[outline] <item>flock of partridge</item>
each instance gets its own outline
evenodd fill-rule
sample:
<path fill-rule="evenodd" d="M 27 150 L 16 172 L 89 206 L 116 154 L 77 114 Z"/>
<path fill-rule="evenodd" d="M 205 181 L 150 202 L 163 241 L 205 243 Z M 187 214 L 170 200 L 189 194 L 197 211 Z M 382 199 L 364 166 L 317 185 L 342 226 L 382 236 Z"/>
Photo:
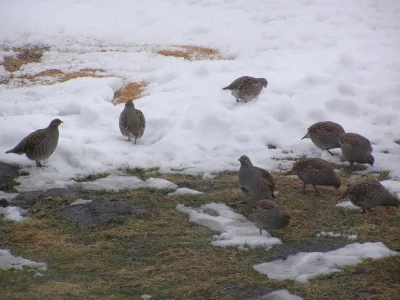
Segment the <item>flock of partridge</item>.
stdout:
<path fill-rule="evenodd" d="M 241 166 L 239 172 L 239 185 L 244 194 L 256 200 L 253 212 L 254 222 L 261 234 L 263 229 L 267 230 L 285 228 L 289 223 L 292 215 L 283 204 L 276 201 L 274 193 L 275 189 L 274 179 L 268 171 L 253 165 L 248 157 L 244 155 L 239 158 Z M 340 148 L 344 159 L 349 162 L 352 169 L 354 163 L 374 165 L 371 142 L 366 138 L 356 133 L 346 133 L 342 126 L 333 122 L 327 121 L 317 123 L 308 128 L 308 132 L 303 138 L 309 138 L 319 149 L 328 151 L 332 155 L 329 149 Z M 49 158 L 57 147 L 59 136 L 58 126 L 63 122 L 58 119 L 54 119 L 47 128 L 38 130 L 28 135 L 16 146 L 5 153 L 25 154 L 30 159 L 36 162 L 37 167 L 42 167 L 41 161 Z M 399 199 L 388 191 L 378 182 L 374 180 L 365 180 L 348 185 L 343 197 L 349 198 L 354 205 L 361 207 L 363 212 L 378 206 L 399 206 Z M 293 165 L 293 169 L 286 174 L 296 174 L 303 183 L 303 193 L 308 183 L 314 187 L 316 193 L 321 194 L 316 186 L 332 186 L 336 188 L 341 187 L 341 182 L 331 163 L 319 158 L 306 158 L 298 161 Z M 119 117 L 119 127 L 122 135 L 128 137 L 128 141 L 133 137 L 135 141 L 143 135 L 146 125 L 145 117 L 141 111 L 135 108 L 133 101 L 129 99 Z M 235 80 L 222 90 L 230 90 L 237 102 L 242 101 L 247 102 L 252 100 L 260 94 L 263 88 L 267 88 L 268 82 L 265 78 L 257 78 L 244 76 Z"/>

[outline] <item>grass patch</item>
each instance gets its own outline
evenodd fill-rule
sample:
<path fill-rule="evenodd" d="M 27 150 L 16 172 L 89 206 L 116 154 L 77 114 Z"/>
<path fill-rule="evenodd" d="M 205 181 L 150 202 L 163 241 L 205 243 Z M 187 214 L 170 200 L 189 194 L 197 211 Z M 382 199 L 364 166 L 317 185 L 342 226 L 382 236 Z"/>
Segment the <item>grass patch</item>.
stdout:
<path fill-rule="evenodd" d="M 50 49 L 47 47 L 32 46 L 28 46 L 23 48 L 13 48 L 14 52 L 18 52 L 16 56 L 8 56 L 4 57 L 4 61 L 3 65 L 8 72 L 14 72 L 19 70 L 23 65 L 36 62 L 40 62 L 42 56 L 44 52 Z"/>
<path fill-rule="evenodd" d="M 194 46 L 186 45 L 188 46 L 177 46 L 177 49 L 170 50 L 164 49 L 157 50 L 157 54 L 165 56 L 169 56 L 181 58 L 192 61 L 199 60 L 207 60 L 222 59 L 221 55 L 220 55 L 218 50 L 211 48 L 206 47 Z"/>
<path fill-rule="evenodd" d="M 399 256 L 375 261 L 366 261 L 356 266 L 347 267 L 341 272 L 315 278 L 308 284 L 298 284 L 291 281 L 270 280 L 253 269 L 252 265 L 266 261 L 269 252 L 258 248 L 248 251 L 215 248 L 210 245 L 213 234 L 209 229 L 189 222 L 187 215 L 179 213 L 175 208 L 178 203 L 195 206 L 211 202 L 223 202 L 244 215 L 248 215 L 250 202 L 237 187 L 237 172 L 222 172 L 214 178 L 204 179 L 197 176 L 178 174 L 164 174 L 159 176 L 175 183 L 206 192 L 201 195 L 187 195 L 167 196 L 162 191 L 141 189 L 102 194 L 97 201 L 110 197 L 148 207 L 151 213 L 136 218 L 124 217 L 118 223 L 80 227 L 60 218 L 58 212 L 73 200 L 69 198 L 47 198 L 37 202 L 33 208 L 34 213 L 29 220 L 23 223 L 12 223 L 0 221 L 0 243 L 2 247 L 12 249 L 12 254 L 47 263 L 49 268 L 42 277 L 35 277 L 29 272 L 0 270 L 0 277 L 3 283 L 0 288 L 3 297 L 17 299 L 66 299 L 70 298 L 95 299 L 138 299 L 144 293 L 152 295 L 152 299 L 244 299 L 234 293 L 226 294 L 222 285 L 243 285 L 267 287 L 273 289 L 286 289 L 307 299 L 350 299 L 367 296 L 373 299 L 396 299 L 400 285 Z M 297 178 L 276 176 L 278 192 L 277 198 L 285 203 L 293 215 L 293 221 L 289 227 L 274 234 L 283 240 L 283 245 L 316 240 L 330 242 L 335 238 L 316 238 L 316 234 L 322 231 L 356 234 L 359 242 L 381 241 L 391 249 L 399 251 L 400 221 L 395 208 L 378 208 L 372 213 L 363 214 L 334 207 L 350 178 L 344 177 L 341 190 L 321 187 L 322 197 L 317 196 L 309 186 L 307 196 L 301 193 L 302 184 Z M 137 168 L 129 170 L 129 174 L 145 179 L 159 173 L 158 169 L 147 170 Z"/>
<path fill-rule="evenodd" d="M 124 103 L 128 101 L 129 100 L 135 100 L 141 97 L 148 84 L 148 83 L 143 81 L 141 82 L 132 82 L 127 84 L 121 89 L 117 91 L 114 95 L 113 103 L 116 105 L 117 104 Z"/>

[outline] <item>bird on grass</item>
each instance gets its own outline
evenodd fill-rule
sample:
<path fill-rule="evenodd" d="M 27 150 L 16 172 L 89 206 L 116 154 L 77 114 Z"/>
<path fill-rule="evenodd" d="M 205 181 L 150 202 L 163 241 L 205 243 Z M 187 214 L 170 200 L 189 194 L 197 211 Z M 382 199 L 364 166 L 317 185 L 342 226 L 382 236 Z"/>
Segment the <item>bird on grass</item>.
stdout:
<path fill-rule="evenodd" d="M 254 166 L 251 161 L 246 155 L 242 155 L 238 160 L 240 161 L 241 165 L 239 171 L 239 185 L 244 195 L 248 196 L 256 200 L 275 198 L 273 193 L 275 189 L 275 184 L 272 176 L 267 170 Z"/>
<path fill-rule="evenodd" d="M 43 167 L 40 161 L 48 159 L 57 147 L 59 138 L 59 130 L 58 128 L 61 123 L 64 123 L 59 119 L 53 119 L 47 128 L 40 129 L 32 133 L 27 136 L 16 146 L 12 149 L 5 152 L 8 153 L 13 153 L 21 155 L 25 154 L 28 159 L 35 161 L 37 167 Z"/>
<path fill-rule="evenodd" d="M 236 98 L 237 102 L 241 100 L 245 102 L 251 101 L 261 93 L 262 89 L 267 87 L 268 81 L 264 78 L 256 78 L 248 76 L 243 76 L 235 80 L 229 85 L 222 90 L 230 90 L 233 96 Z"/>
<path fill-rule="evenodd" d="M 297 175 L 302 182 L 303 180 L 303 193 L 306 193 L 305 189 L 307 184 L 313 185 L 314 189 L 317 194 L 321 195 L 321 192 L 318 190 L 317 185 L 322 186 L 332 186 L 338 189 L 341 185 L 341 180 L 335 172 L 332 164 L 322 159 L 316 158 L 306 158 L 298 161 L 294 164 L 292 170 L 284 174 L 287 175 Z"/>
<path fill-rule="evenodd" d="M 262 230 L 275 230 L 283 228 L 289 225 L 291 217 L 290 213 L 284 205 L 273 200 L 264 199 L 256 202 L 254 206 L 253 213 L 253 217 L 255 226 L 260 230 L 260 235 L 262 235 Z"/>
<path fill-rule="evenodd" d="M 323 122 L 318 122 L 309 127 L 306 135 L 301 139 L 310 138 L 314 145 L 323 151 L 325 150 L 332 155 L 335 155 L 329 151 L 331 149 L 340 148 L 339 139 L 345 132 L 342 126 L 336 123 L 329 121 L 325 121 Z"/>
<path fill-rule="evenodd" d="M 353 166 L 354 163 L 365 164 L 370 164 L 372 167 L 374 163 L 374 158 L 372 154 L 371 154 L 373 149 L 370 141 L 366 138 L 358 134 L 354 133 L 345 133 L 340 137 L 339 141 L 340 147 L 342 151 L 342 155 L 345 160 L 349 162 L 352 170 L 354 169 Z"/>
<path fill-rule="evenodd" d="M 368 180 L 361 181 L 348 185 L 346 189 L 341 198 L 342 199 L 347 197 L 355 206 L 362 208 L 362 214 L 366 210 L 371 212 L 371 209 L 380 206 L 400 206 L 399 198 L 395 195 L 391 193 L 379 182 L 373 179 L 366 179 Z"/>
<path fill-rule="evenodd" d="M 144 115 L 142 111 L 135 108 L 132 100 L 128 100 L 125 104 L 125 108 L 121 113 L 119 119 L 119 127 L 122 135 L 128 137 L 129 142 L 131 138 L 135 138 L 135 145 L 138 139 L 142 137 L 146 126 L 146 123 Z"/>

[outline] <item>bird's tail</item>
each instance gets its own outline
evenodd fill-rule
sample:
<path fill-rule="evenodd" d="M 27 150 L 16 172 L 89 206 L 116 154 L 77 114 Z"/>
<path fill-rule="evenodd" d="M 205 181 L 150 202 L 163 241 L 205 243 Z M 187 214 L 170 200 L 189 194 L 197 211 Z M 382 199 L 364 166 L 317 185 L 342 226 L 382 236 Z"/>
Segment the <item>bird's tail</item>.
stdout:
<path fill-rule="evenodd" d="M 227 87 L 225 87 L 221 90 L 226 90 L 230 89 L 228 85 Z"/>
<path fill-rule="evenodd" d="M 22 149 L 20 149 L 17 147 L 14 148 L 9 150 L 4 153 L 8 153 L 6 154 L 10 153 L 13 153 L 21 155 L 25 153 Z"/>
<path fill-rule="evenodd" d="M 5 152 L 6 153 L 15 153 L 14 150 L 15 149 L 12 149 Z"/>

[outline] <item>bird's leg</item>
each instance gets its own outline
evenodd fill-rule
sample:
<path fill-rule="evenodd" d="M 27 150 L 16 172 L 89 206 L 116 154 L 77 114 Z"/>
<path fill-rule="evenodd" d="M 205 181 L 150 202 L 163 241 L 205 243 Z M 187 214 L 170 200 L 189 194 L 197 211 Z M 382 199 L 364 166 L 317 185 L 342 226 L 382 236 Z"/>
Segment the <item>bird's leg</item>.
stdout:
<path fill-rule="evenodd" d="M 350 167 L 351 171 L 352 171 L 356 170 L 354 168 L 354 162 L 350 162 Z"/>
<path fill-rule="evenodd" d="M 335 155 L 333 153 L 328 150 L 330 149 L 324 149 L 333 156 Z"/>
<path fill-rule="evenodd" d="M 365 211 L 363 207 L 361 213 L 365 213 Z"/>
<path fill-rule="evenodd" d="M 137 144 L 137 138 L 135 136 L 135 144 Z"/>
<path fill-rule="evenodd" d="M 130 139 L 131 141 L 130 136 L 128 136 L 128 140 L 126 141 L 130 141 Z"/>
<path fill-rule="evenodd" d="M 39 161 L 34 161 L 36 162 L 36 166 L 39 167 L 41 167 L 41 165 Z"/>
<path fill-rule="evenodd" d="M 240 99 L 236 98 L 236 101 L 239 102 L 239 100 Z"/>
<path fill-rule="evenodd" d="M 303 194 L 306 194 L 306 183 L 304 183 L 303 186 Z"/>
<path fill-rule="evenodd" d="M 317 185 L 313 185 L 315 191 L 317 195 L 321 195 L 321 193 L 316 186 Z"/>
<path fill-rule="evenodd" d="M 262 229 L 259 229 L 260 233 L 261 236 L 262 234 Z"/>
<path fill-rule="evenodd" d="M 276 198 L 273 192 L 271 192 L 271 195 L 273 199 L 277 199 Z"/>

